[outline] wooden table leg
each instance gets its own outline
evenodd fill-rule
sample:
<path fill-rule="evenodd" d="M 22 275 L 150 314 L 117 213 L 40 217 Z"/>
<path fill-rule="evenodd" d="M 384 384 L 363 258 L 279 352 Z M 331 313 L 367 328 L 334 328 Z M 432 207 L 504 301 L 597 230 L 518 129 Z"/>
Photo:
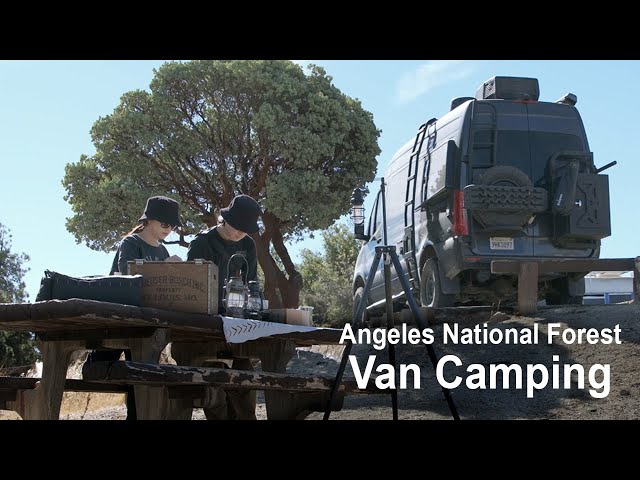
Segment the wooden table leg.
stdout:
<path fill-rule="evenodd" d="M 168 396 L 166 387 L 152 387 L 141 385 L 134 385 L 137 420 L 162 420 L 166 418 L 169 404 Z M 151 337 L 141 338 L 130 338 L 128 341 L 132 356 L 132 361 L 155 364 L 159 363 L 160 355 L 170 340 L 170 332 L 168 329 L 158 328 Z"/>
<path fill-rule="evenodd" d="M 534 262 L 524 262 L 519 265 L 518 284 L 518 307 L 520 315 L 525 315 L 537 312 L 538 290 L 538 264 Z"/>
<path fill-rule="evenodd" d="M 42 379 L 36 389 L 25 391 L 18 397 L 19 403 L 18 412 L 23 419 L 28 420 L 42 419 L 47 420 L 58 420 L 64 391 L 66 376 L 71 355 L 74 351 L 86 349 L 84 341 L 54 341 L 38 342 L 38 347 L 41 351 L 43 362 Z"/>
<path fill-rule="evenodd" d="M 274 340 L 268 348 L 262 349 L 260 356 L 263 371 L 269 372 L 284 373 L 288 363 L 292 357 L 295 350 L 295 343 L 286 340 L 278 341 Z M 298 412 L 295 406 L 295 399 L 291 393 L 286 392 L 264 391 L 268 420 L 281 420 L 285 419 L 289 420 L 297 418 Z"/>
<path fill-rule="evenodd" d="M 234 359 L 233 367 L 245 368 L 249 358 L 260 358 L 262 365 L 262 370 L 266 372 L 282 373 L 286 372 L 286 368 L 295 351 L 295 342 L 288 340 L 273 340 L 267 344 L 259 342 L 248 342 L 241 344 L 228 344 L 224 342 L 190 343 L 172 343 L 172 356 L 179 365 L 201 366 L 204 361 L 213 359 L 222 353 L 231 355 Z M 296 394 L 286 392 L 264 391 L 268 419 L 293 419 L 300 418 L 301 413 L 309 402 L 298 399 Z M 211 403 L 205 410 L 208 419 L 228 419 L 227 406 L 222 398 L 217 397 L 219 401 L 215 405 Z M 239 411 L 235 410 L 240 419 L 252 419 L 256 417 L 247 408 L 251 403 L 249 398 L 244 398 L 233 397 L 232 391 L 232 398 L 227 397 L 227 401 L 235 402 L 241 407 Z M 213 391 L 224 392 L 220 388 L 212 387 Z M 254 392 L 247 392 L 249 397 L 253 397 Z M 216 398 L 215 394 L 211 396 L 212 400 Z"/>
<path fill-rule="evenodd" d="M 217 358 L 218 352 L 226 350 L 226 343 L 222 342 L 192 343 L 189 342 L 185 343 L 172 343 L 171 348 L 171 355 L 178 365 L 191 366 L 202 366 L 208 361 Z M 223 389 L 216 387 L 209 387 L 205 398 L 195 402 L 195 406 L 203 409 L 208 420 L 224 420 L 228 419 L 228 411 L 226 394 Z M 177 399 L 175 400 L 170 400 L 170 415 L 169 419 L 176 419 L 191 420 L 194 405 L 193 399 L 190 405 L 183 401 Z"/>

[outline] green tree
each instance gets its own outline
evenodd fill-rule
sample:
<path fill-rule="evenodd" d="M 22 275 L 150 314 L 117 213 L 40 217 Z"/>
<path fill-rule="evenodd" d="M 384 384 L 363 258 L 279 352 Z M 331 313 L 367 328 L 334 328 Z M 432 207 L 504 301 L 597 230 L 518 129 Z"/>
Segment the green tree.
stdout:
<path fill-rule="evenodd" d="M 23 278 L 28 269 L 23 266 L 30 258 L 24 253 L 17 254 L 11 252 L 11 234 L 0 222 L 0 303 L 17 303 L 22 302 L 26 299 L 25 285 Z M 32 335 L 26 332 L 14 332 L 0 331 L 0 366 L 7 366 L 26 365 L 34 362 L 37 357 Z"/>
<path fill-rule="evenodd" d="M 97 120 L 90 131 L 97 153 L 67 165 L 63 184 L 74 213 L 67 221 L 67 229 L 80 241 L 94 249 L 112 251 L 121 235 L 135 224 L 145 199 L 151 195 L 164 194 L 180 201 L 192 232 L 197 231 L 202 224 L 215 225 L 220 207 L 225 207 L 236 194 L 243 193 L 255 198 L 264 206 L 263 227 L 255 236 L 259 263 L 265 276 L 265 296 L 273 307 L 294 307 L 298 305 L 302 279 L 288 253 L 285 241 L 300 238 L 305 231 L 326 228 L 348 211 L 351 191 L 356 186 L 372 180 L 375 175 L 379 133 L 370 113 L 363 109 L 359 101 L 341 93 L 322 68 L 311 65 L 307 75 L 300 66 L 288 61 L 193 61 L 166 63 L 155 71 L 149 92 L 138 90 L 125 93 L 113 113 Z M 270 253 L 270 244 L 279 260 Z"/>
<path fill-rule="evenodd" d="M 322 233 L 324 253 L 316 253 L 304 248 L 301 253 L 302 261 L 299 268 L 305 279 L 305 284 L 301 294 L 301 301 L 305 304 L 314 306 L 314 321 L 332 326 L 339 327 L 351 320 L 353 296 L 352 285 L 353 271 L 360 247 L 360 243 L 355 239 L 351 230 L 345 224 L 335 224 Z"/>

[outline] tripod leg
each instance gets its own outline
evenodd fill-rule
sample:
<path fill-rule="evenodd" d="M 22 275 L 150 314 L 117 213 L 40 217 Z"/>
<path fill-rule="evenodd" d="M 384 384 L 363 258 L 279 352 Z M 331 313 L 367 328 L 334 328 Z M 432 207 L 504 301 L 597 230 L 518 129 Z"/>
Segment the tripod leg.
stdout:
<path fill-rule="evenodd" d="M 390 262 L 391 260 L 387 251 L 384 256 L 384 273 L 385 291 L 386 305 L 387 331 L 394 327 L 391 283 Z M 392 342 L 388 344 L 389 363 L 394 367 L 394 381 L 396 385 L 398 380 L 397 375 L 395 352 L 395 346 Z M 398 420 L 398 404 L 397 387 L 391 390 L 392 404 L 392 416 L 393 420 Z"/>
<path fill-rule="evenodd" d="M 390 253 L 393 264 L 400 280 L 408 302 L 411 310 L 421 330 L 428 327 L 427 326 L 420 314 L 419 308 L 405 276 L 396 252 L 393 249 Z M 450 391 L 446 387 L 441 387 L 442 390 L 454 420 L 459 420 L 459 416 Z M 432 344 L 427 344 L 426 346 L 427 352 L 433 366 L 434 370 L 437 368 L 438 359 Z"/>
<path fill-rule="evenodd" d="M 381 252 L 376 250 L 375 256 L 370 269 L 365 286 L 363 295 L 361 299 L 354 319 L 353 320 L 353 330 L 356 331 L 360 328 L 359 322 L 360 324 L 366 305 L 366 300 L 371 289 L 373 281 L 381 256 Z M 328 420 L 333 406 L 335 395 L 340 384 L 343 376 L 351 349 L 353 345 L 351 341 L 349 341 L 345 344 L 345 348 L 342 355 L 341 362 L 328 399 L 326 409 L 322 420 Z"/>

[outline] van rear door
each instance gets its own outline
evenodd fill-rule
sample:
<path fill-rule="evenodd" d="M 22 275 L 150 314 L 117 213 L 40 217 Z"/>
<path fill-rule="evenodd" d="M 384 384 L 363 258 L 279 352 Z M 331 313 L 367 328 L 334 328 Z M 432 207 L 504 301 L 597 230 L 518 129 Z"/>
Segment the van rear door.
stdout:
<path fill-rule="evenodd" d="M 504 192 L 496 191 L 489 192 L 496 203 L 485 211 L 481 208 L 472 211 L 470 217 L 471 250 L 474 254 L 486 256 L 517 257 L 527 256 L 544 257 L 588 257 L 594 254 L 594 248 L 560 246 L 554 236 L 554 215 L 546 203 L 549 199 L 552 186 L 549 174 L 550 159 L 562 152 L 584 153 L 583 160 L 589 158 L 589 149 L 583 125 L 577 110 L 573 106 L 544 102 L 525 103 L 502 101 L 476 101 L 471 114 L 470 149 L 470 184 L 477 186 L 486 203 L 488 192 L 482 191 L 482 186 L 505 187 Z M 473 197 L 469 196 L 468 206 L 473 206 Z M 508 209 L 517 204 L 520 210 Z"/>
<path fill-rule="evenodd" d="M 593 159 L 588 157 L 589 147 L 581 118 L 575 107 L 567 105 L 544 102 L 527 104 L 529 127 L 529 142 L 531 153 L 531 177 L 535 185 L 544 187 L 551 192 L 549 172 L 549 161 L 560 152 L 585 152 L 585 157 L 592 166 Z M 534 238 L 533 249 L 533 254 L 538 257 L 587 257 L 592 256 L 594 252 L 593 248 L 571 248 L 567 246 L 561 247 L 554 243 L 553 216 L 551 209 L 539 213 L 532 224 L 530 235 Z"/>
<path fill-rule="evenodd" d="M 471 110 L 469 144 L 469 162 L 467 184 L 496 187 L 506 187 L 503 192 L 494 192 L 494 201 L 509 206 L 511 188 L 521 186 L 525 178 L 530 179 L 533 169 L 531 162 L 531 153 L 527 104 L 502 101 L 475 101 Z M 526 212 L 516 216 L 515 222 L 505 222 L 505 213 L 500 211 L 497 203 L 494 210 L 478 208 L 470 211 L 469 220 L 470 247 L 473 254 L 485 256 L 529 257 L 534 255 L 533 237 L 533 227 L 523 222 L 519 226 L 519 217 L 526 218 Z M 467 192 L 465 192 L 465 202 L 467 202 Z"/>

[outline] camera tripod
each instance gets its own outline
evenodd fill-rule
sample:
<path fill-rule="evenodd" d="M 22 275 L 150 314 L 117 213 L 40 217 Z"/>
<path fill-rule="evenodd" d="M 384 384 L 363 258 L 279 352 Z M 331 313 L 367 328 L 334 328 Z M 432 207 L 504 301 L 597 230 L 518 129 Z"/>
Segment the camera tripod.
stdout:
<path fill-rule="evenodd" d="M 387 246 L 386 207 L 384 178 L 381 178 L 381 191 L 383 222 L 383 231 L 384 245 L 375 247 L 375 254 L 357 310 L 352 324 L 354 332 L 360 329 L 365 309 L 367 300 L 380 260 L 384 260 L 384 279 L 386 306 L 387 329 L 393 328 L 393 311 L 391 285 L 391 264 L 392 262 L 402 286 L 409 306 L 418 325 L 421 330 L 428 328 L 425 321 L 421 316 L 419 308 L 400 263 L 395 246 Z M 338 371 L 329 396 L 323 420 L 328 420 L 333 406 L 335 396 L 342 379 L 353 343 L 350 339 L 345 345 Z M 441 387 L 454 421 L 460 419 L 450 391 L 446 387 Z M 391 393 L 392 401 L 393 420 L 398 420 L 398 408 L 397 389 L 393 388 Z M 438 359 L 432 344 L 426 344 L 427 353 L 435 371 L 437 367 Z M 395 345 L 388 342 L 389 362 L 396 372 Z"/>

